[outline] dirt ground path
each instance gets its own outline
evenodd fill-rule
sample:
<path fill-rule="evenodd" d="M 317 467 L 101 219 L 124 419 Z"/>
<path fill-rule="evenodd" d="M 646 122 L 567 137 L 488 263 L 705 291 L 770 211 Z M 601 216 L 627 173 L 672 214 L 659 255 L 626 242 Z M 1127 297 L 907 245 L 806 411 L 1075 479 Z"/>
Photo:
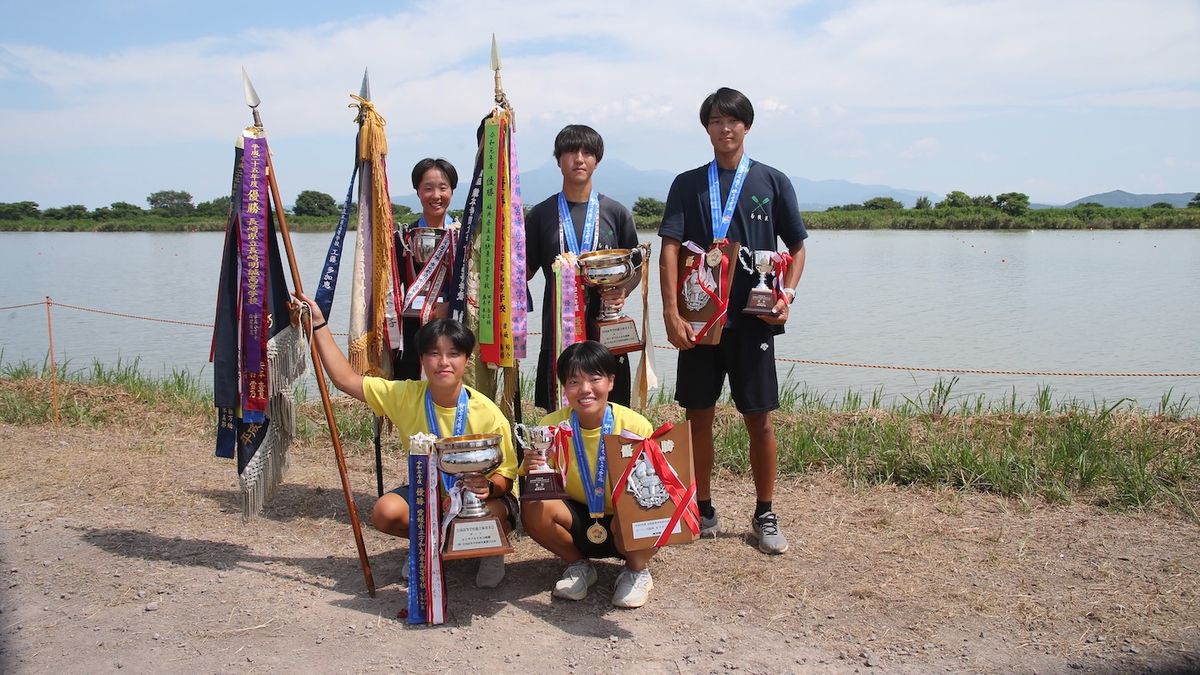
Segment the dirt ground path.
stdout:
<path fill-rule="evenodd" d="M 519 538 L 499 589 L 474 589 L 474 561 L 448 565 L 450 621 L 441 627 L 409 627 L 396 617 L 407 601 L 399 573 L 406 545 L 364 527 L 378 594 L 367 596 L 331 452 L 324 447 L 295 447 L 290 475 L 259 521 L 241 523 L 233 465 L 214 458 L 204 434 L 168 429 L 157 435 L 118 429 L 0 426 L 0 672 L 341 672 L 400 671 L 667 672 L 1173 672 L 1200 669 L 1200 528 L 1172 513 L 1116 514 L 1086 506 L 1047 506 L 967 493 L 879 487 L 852 490 L 837 476 L 811 475 L 781 485 L 776 503 L 793 549 L 781 557 L 763 556 L 746 541 L 753 491 L 748 480 L 722 476 L 715 499 L 725 526 L 720 538 L 662 550 L 652 565 L 656 585 L 648 605 L 632 612 L 611 607 L 609 599 L 618 568 L 605 563 L 591 596 L 577 603 L 551 598 L 549 591 L 563 568 L 528 538 Z M 369 458 L 350 458 L 359 514 L 369 520 L 375 482 Z"/>

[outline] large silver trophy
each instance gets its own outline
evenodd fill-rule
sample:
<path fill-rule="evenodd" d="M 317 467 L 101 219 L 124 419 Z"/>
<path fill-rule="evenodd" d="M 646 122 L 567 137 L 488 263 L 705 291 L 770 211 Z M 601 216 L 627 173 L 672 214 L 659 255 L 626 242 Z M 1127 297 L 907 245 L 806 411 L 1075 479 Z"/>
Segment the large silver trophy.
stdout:
<path fill-rule="evenodd" d="M 585 284 L 593 288 L 623 287 L 645 263 L 646 255 L 641 246 L 633 249 L 605 249 L 582 254 L 577 261 L 579 272 Z M 636 324 L 632 318 L 603 301 L 600 315 L 597 319 L 599 330 L 599 341 L 616 355 L 644 349 L 644 344 L 638 335 Z"/>
<path fill-rule="evenodd" d="M 562 476 L 556 468 L 548 464 L 548 450 L 554 443 L 553 427 L 547 426 L 529 426 L 518 423 L 513 426 L 517 439 L 522 448 L 531 448 L 543 463 L 539 468 L 527 470 L 524 484 L 521 491 L 521 502 L 530 501 L 560 499 L 566 499 L 566 495 Z"/>
<path fill-rule="evenodd" d="M 462 508 L 449 526 L 442 556 L 444 560 L 499 555 L 509 553 L 513 550 L 508 541 L 500 521 L 475 494 L 464 486 L 462 493 Z M 474 434 L 448 437 L 433 442 L 438 452 L 438 466 L 444 473 L 456 476 L 462 481 L 470 477 L 486 475 L 501 464 L 503 456 L 500 446 L 501 438 L 499 434 Z"/>
<path fill-rule="evenodd" d="M 441 297 L 451 257 L 448 248 L 443 255 L 435 256 L 444 238 L 449 236 L 450 230 L 440 227 L 413 227 L 408 230 L 404 247 L 408 251 L 406 272 L 408 289 L 406 295 L 403 315 L 410 318 L 421 317 L 428 303 L 435 303 L 434 312 L 436 316 L 443 316 L 445 299 Z"/>
<path fill-rule="evenodd" d="M 739 250 L 739 259 L 744 269 L 752 274 L 757 272 L 759 279 L 758 283 L 750 292 L 743 313 L 754 315 L 770 315 L 775 313 L 774 308 L 776 301 L 774 292 L 766 282 L 767 275 L 774 275 L 774 264 L 778 254 L 772 251 L 764 250 L 752 250 L 744 248 Z"/>

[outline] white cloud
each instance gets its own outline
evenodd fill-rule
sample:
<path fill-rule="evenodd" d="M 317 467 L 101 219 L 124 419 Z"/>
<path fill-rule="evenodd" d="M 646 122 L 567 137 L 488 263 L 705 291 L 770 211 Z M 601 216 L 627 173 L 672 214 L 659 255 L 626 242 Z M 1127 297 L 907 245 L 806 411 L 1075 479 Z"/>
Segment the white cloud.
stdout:
<path fill-rule="evenodd" d="M 920 159 L 935 156 L 941 151 L 941 144 L 938 139 L 930 137 L 926 137 L 917 140 L 911 143 L 898 154 L 902 159 Z"/>

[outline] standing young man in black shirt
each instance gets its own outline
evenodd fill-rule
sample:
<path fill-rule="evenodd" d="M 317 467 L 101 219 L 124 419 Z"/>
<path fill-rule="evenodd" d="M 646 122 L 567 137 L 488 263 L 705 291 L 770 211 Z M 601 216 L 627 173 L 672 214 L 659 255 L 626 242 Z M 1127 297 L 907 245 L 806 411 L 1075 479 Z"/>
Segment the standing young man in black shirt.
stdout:
<path fill-rule="evenodd" d="M 774 336 L 782 334 L 804 265 L 806 232 L 793 186 L 783 172 L 748 159 L 743 142 L 753 123 L 754 110 L 746 95 L 724 86 L 706 98 L 700 109 L 700 122 L 706 129 L 715 154 L 711 163 L 678 175 L 670 188 L 661 228 L 660 282 L 666 331 L 670 342 L 681 350 L 678 357 L 676 401 L 685 409 L 691 429 L 702 534 L 715 534 L 719 525 L 711 500 L 711 475 L 714 461 L 713 422 L 715 405 L 727 374 L 732 397 L 748 431 L 750 463 L 758 500 L 751 525 L 761 551 L 777 555 L 789 547 L 772 506 L 777 467 L 777 448 L 770 412 L 780 407 L 774 351 Z M 718 345 L 697 345 L 696 329 L 680 315 L 678 262 L 686 241 L 707 251 L 714 241 L 726 238 L 752 250 L 776 251 L 781 239 L 793 259 L 782 281 L 783 289 L 770 314 L 755 316 L 741 313 L 758 276 L 745 270 L 740 261 L 731 261 L 734 271 L 723 332 Z"/>
<path fill-rule="evenodd" d="M 590 126 L 573 124 L 563 128 L 555 139 L 554 155 L 563 176 L 563 190 L 533 207 L 526 218 L 526 241 L 527 275 L 531 279 L 540 268 L 546 281 L 541 308 L 542 332 L 535 387 L 535 405 L 549 411 L 560 408 L 556 393 L 557 382 L 552 370 L 558 356 L 554 349 L 556 332 L 562 329 L 555 318 L 555 277 L 553 265 L 558 255 L 570 251 L 576 256 L 589 251 L 617 248 L 635 248 L 638 241 L 632 214 L 625 206 L 593 189 L 592 176 L 603 156 L 603 138 Z M 586 339 L 598 339 L 597 318 L 602 296 L 615 307 L 620 306 L 640 275 L 636 275 L 630 284 L 622 288 L 610 287 L 601 292 L 586 290 Z M 630 405 L 631 389 L 629 359 L 625 354 L 617 358 L 616 381 L 608 399 L 625 406 Z"/>

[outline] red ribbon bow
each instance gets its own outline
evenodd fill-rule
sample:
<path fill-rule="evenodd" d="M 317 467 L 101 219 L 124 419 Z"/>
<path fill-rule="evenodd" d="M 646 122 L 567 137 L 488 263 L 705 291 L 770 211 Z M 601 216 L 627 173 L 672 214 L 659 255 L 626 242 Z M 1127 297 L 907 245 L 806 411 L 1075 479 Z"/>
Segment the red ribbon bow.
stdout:
<path fill-rule="evenodd" d="M 666 526 L 655 543 L 656 548 L 665 546 L 677 524 L 682 520 L 695 535 L 699 534 L 700 527 L 698 507 L 695 499 L 696 487 L 694 479 L 685 487 L 675 470 L 667 460 L 657 440 L 673 429 L 673 423 L 666 423 L 653 432 L 649 438 L 643 438 L 627 431 L 622 432 L 622 438 L 638 441 L 638 449 L 615 484 L 612 493 L 612 499 L 614 503 L 624 491 L 640 456 L 644 453 L 660 478 L 675 508 Z"/>

